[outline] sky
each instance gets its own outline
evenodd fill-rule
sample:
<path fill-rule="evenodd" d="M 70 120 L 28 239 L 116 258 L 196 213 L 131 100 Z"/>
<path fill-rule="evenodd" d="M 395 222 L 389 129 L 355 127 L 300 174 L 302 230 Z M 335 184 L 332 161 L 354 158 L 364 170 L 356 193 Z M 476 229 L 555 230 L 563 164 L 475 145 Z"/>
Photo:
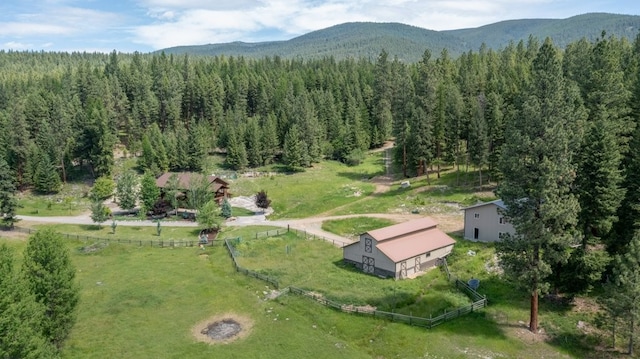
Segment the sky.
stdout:
<path fill-rule="evenodd" d="M 477 27 L 505 20 L 532 18 L 565 18 L 590 12 L 604 12 L 622 14 L 640 15 L 640 0 L 232 0 L 0 0 L 0 49 L 22 51 L 132 52 L 137 51 L 144 53 L 175 46 L 231 42 L 236 41 L 253 42 L 287 40 L 306 33 L 346 22 L 398 22 L 433 30 L 446 30 Z"/>

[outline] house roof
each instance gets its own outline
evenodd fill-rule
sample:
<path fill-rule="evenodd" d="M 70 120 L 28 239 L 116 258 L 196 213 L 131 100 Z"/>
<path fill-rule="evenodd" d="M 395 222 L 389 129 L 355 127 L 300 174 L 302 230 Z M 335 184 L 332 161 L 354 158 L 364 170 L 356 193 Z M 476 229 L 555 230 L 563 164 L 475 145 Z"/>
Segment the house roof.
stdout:
<path fill-rule="evenodd" d="M 493 200 L 495 201 L 477 203 L 477 204 L 463 208 L 461 209 L 464 210 L 490 205 L 493 204 L 501 208 L 506 210 L 507 208 L 503 200 L 499 199 L 497 200 Z"/>
<path fill-rule="evenodd" d="M 194 181 L 201 179 L 203 175 L 198 173 L 187 172 L 175 173 L 168 172 L 164 173 L 156 179 L 156 185 L 160 188 L 166 188 L 168 182 L 172 175 L 176 174 L 178 177 L 178 185 L 179 189 L 186 189 L 190 188 L 192 180 Z M 209 184 L 213 184 L 212 189 L 216 191 L 222 187 L 228 186 L 227 182 L 215 176 L 207 176 Z"/>
<path fill-rule="evenodd" d="M 425 217 L 413 220 L 366 232 L 370 236 L 380 242 L 406 235 L 419 231 L 423 231 L 428 228 L 434 228 L 438 225 L 434 220 L 428 217 Z"/>

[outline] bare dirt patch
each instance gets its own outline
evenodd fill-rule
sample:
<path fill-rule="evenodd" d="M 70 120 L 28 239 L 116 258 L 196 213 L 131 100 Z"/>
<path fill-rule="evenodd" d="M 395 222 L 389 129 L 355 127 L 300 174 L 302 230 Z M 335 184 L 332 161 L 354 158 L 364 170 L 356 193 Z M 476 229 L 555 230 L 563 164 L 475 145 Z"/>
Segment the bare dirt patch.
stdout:
<path fill-rule="evenodd" d="M 247 337 L 250 333 L 253 326 L 253 321 L 247 317 L 242 316 L 232 313 L 225 313 L 227 314 L 217 315 L 199 323 L 192 328 L 192 333 L 196 340 L 210 344 L 225 344 Z"/>

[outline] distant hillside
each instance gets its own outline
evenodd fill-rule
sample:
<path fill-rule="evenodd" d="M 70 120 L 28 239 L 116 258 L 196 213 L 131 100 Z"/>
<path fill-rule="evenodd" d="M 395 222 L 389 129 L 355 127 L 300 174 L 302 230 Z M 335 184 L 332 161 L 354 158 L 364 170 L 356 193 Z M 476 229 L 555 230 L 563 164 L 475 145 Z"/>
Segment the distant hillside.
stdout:
<path fill-rule="evenodd" d="M 240 56 L 258 58 L 277 55 L 283 58 L 303 58 L 307 59 L 331 56 L 337 59 L 350 58 L 360 58 L 375 59 L 382 49 L 386 50 L 392 58 L 396 56 L 403 61 L 410 62 L 418 61 L 427 48 L 436 56 L 445 48 L 454 56 L 470 50 L 477 51 L 484 42 L 488 47 L 497 49 L 505 47 L 511 42 L 526 41 L 531 34 L 542 40 L 548 36 L 560 47 L 584 37 L 591 40 L 598 38 L 604 30 L 608 36 L 625 37 L 632 41 L 640 31 L 640 16 L 599 13 L 592 13 L 573 17 L 566 19 L 529 19 L 505 21 L 476 28 L 444 31 L 435 31 L 397 23 L 347 23 L 312 32 L 286 41 L 251 43 L 235 42 L 231 43 L 173 47 L 162 50 L 166 53 L 179 54 Z"/>

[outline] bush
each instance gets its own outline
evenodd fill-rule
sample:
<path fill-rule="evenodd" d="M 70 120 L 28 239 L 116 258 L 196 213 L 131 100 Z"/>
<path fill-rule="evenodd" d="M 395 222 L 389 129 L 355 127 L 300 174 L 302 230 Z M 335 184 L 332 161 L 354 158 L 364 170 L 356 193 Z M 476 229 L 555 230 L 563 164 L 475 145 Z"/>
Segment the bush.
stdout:
<path fill-rule="evenodd" d="M 101 201 L 106 199 L 112 196 L 116 186 L 114 180 L 109 177 L 103 176 L 97 179 L 94 184 L 89 195 L 93 201 Z"/>

